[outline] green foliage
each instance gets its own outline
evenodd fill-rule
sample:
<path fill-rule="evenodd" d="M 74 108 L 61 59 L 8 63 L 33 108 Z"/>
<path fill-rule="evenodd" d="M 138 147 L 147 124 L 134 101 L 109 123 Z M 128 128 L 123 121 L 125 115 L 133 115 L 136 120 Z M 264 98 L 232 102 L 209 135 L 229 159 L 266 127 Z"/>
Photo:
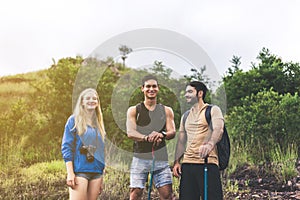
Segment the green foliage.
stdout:
<path fill-rule="evenodd" d="M 212 104 L 217 105 L 221 108 L 223 115 L 226 115 L 227 109 L 227 98 L 226 100 L 227 95 L 225 89 L 224 84 L 221 84 L 216 90 L 216 91 L 209 96 L 209 92 L 208 95 L 206 98 L 207 100 L 210 97 L 211 100 L 207 101 L 210 102 Z"/>
<path fill-rule="evenodd" d="M 39 97 L 44 104 L 46 113 L 44 113 L 48 116 L 49 122 L 48 131 L 50 131 L 51 137 L 61 138 L 62 132 L 67 118 L 72 112 L 72 99 L 73 89 L 76 78 L 77 73 L 83 61 L 81 57 L 71 58 L 61 59 L 56 65 L 52 65 L 47 74 L 49 79 L 46 83 L 46 90 L 42 92 L 45 94 L 35 94 Z M 39 96 L 43 95 L 43 97 Z"/>
<path fill-rule="evenodd" d="M 284 151 L 279 145 L 275 145 L 271 151 L 271 160 L 272 160 L 270 169 L 275 175 L 278 181 L 282 181 L 286 182 L 297 175 L 297 171 L 295 167 L 295 164 L 298 158 L 297 151 L 298 150 L 296 145 L 290 144 Z"/>
<path fill-rule="evenodd" d="M 156 61 L 158 60 L 154 61 L 153 67 L 149 69 L 155 73 L 153 74 L 157 76 L 161 76 L 165 79 L 169 79 L 171 75 L 172 71 L 173 70 L 169 68 L 165 68 L 167 67 L 163 65 L 162 61 Z"/>
<path fill-rule="evenodd" d="M 11 105 L 15 103 L 20 99 L 24 99 L 23 100 L 27 99 L 34 90 L 31 86 L 31 83 L 34 82 L 34 78 L 29 78 L 28 75 L 18 75 L 14 76 L 4 77 L 0 78 L 0 111 L 1 113 L 8 112 Z"/>
<path fill-rule="evenodd" d="M 20 171 L 20 175 L 26 180 L 29 182 L 34 183 L 35 183 L 41 180 L 41 178 L 42 177 L 46 177 L 42 179 L 53 180 L 60 180 L 64 178 L 65 178 L 66 174 L 64 173 L 63 173 L 65 169 L 65 163 L 62 161 L 54 160 L 52 161 L 47 163 L 45 162 L 38 163 L 26 168 L 22 168 Z"/>
<path fill-rule="evenodd" d="M 129 47 L 125 45 L 120 45 L 119 50 L 122 56 L 121 57 L 123 61 L 123 67 L 125 67 L 125 61 L 127 57 L 128 54 L 132 52 L 132 49 Z"/>
<path fill-rule="evenodd" d="M 0 78 L 0 145 L 0 198 L 3 199 L 10 194 L 12 199 L 66 199 L 68 194 L 65 184 L 65 171 L 63 161 L 56 161 L 49 163 L 35 164 L 40 162 L 61 159 L 60 145 L 65 123 L 70 114 L 80 92 L 87 87 L 96 88 L 99 94 L 108 138 L 112 145 L 126 151 L 132 151 L 132 141 L 127 138 L 125 125 L 127 108 L 144 100 L 140 82 L 143 76 L 150 73 L 158 77 L 160 88 L 158 102 L 171 107 L 174 111 L 176 128 L 179 127 L 181 115 L 188 107 L 184 98 L 185 82 L 192 79 L 203 81 L 211 88 L 215 85 L 204 75 L 205 65 L 201 70 L 193 69 L 193 74 L 182 79 L 176 79 L 172 77 L 172 70 L 166 68 L 161 61 L 155 61 L 151 70 L 138 70 L 126 68 L 119 63 L 115 63 L 110 57 L 103 61 L 92 58 L 85 59 L 77 57 L 62 59 L 52 65 L 48 70 L 16 76 Z M 227 175 L 232 173 L 244 164 L 252 165 L 265 163 L 270 164 L 270 172 L 275 172 L 279 180 L 288 180 L 296 174 L 293 167 L 297 154 L 297 146 L 300 142 L 300 101 L 299 97 L 300 67 L 298 63 L 283 63 L 279 57 L 270 54 L 267 49 L 263 49 L 258 56 L 259 64 L 253 65 L 251 70 L 244 72 L 240 69 L 240 57 L 233 56 L 232 67 L 223 79 L 223 84 L 213 93 L 207 95 L 206 101 L 219 105 L 225 114 L 227 106 L 230 110 L 225 117 L 232 145 L 232 154 L 229 167 L 226 171 Z M 129 176 L 119 168 L 128 167 L 125 163 L 120 162 L 121 158 L 116 157 L 119 169 L 107 168 L 106 183 L 106 191 L 102 194 L 104 200 L 111 196 L 121 199 L 128 196 L 129 191 L 128 186 Z M 171 161 L 175 150 L 176 139 L 166 142 Z M 113 162 L 114 149 L 107 148 L 108 162 Z M 236 183 L 232 181 L 229 190 L 236 191 Z M 174 191 L 178 193 L 178 179 L 174 183 Z M 21 167 L 28 167 L 21 170 L 16 164 Z M 223 97 L 227 96 L 227 104 Z M 158 192 L 154 190 L 153 195 Z"/>
<path fill-rule="evenodd" d="M 4 179 L 3 174 L 0 179 L 0 199 L 67 199 L 68 195 L 68 191 L 65 185 L 65 180 L 66 174 L 65 169 L 65 165 L 63 161 L 53 161 L 48 163 L 41 163 L 30 166 L 31 167 L 21 169 L 15 166 L 15 173 L 10 175 L 6 175 Z"/>
<path fill-rule="evenodd" d="M 253 63 L 252 69 L 244 73 L 239 67 L 240 63 L 240 58 L 234 57 L 231 62 L 233 63 L 232 68 L 229 68 L 229 72 L 223 79 L 226 91 L 228 105 L 228 109 L 231 110 L 235 106 L 242 106 L 242 99 L 252 94 L 256 94 L 264 90 L 268 90 L 271 88 L 280 94 L 284 94 L 289 93 L 294 94 L 299 91 L 300 69 L 299 64 L 283 63 L 281 59 L 277 56 L 271 54 L 269 50 L 265 48 L 263 48 L 258 57 L 259 63 L 257 66 Z"/>
<path fill-rule="evenodd" d="M 187 83 L 192 81 L 195 80 L 200 81 L 207 85 L 209 89 L 210 88 L 211 88 L 215 86 L 215 82 L 210 80 L 210 79 L 206 74 L 205 76 L 206 66 L 204 66 L 200 68 L 200 70 L 196 68 L 193 68 L 191 69 L 192 75 L 184 75 L 184 79 L 185 78 Z"/>
<path fill-rule="evenodd" d="M 227 180 L 226 187 L 226 191 L 233 193 L 237 193 L 239 192 L 238 181 L 239 180 L 235 180 L 233 181 Z"/>
<path fill-rule="evenodd" d="M 68 187 L 65 185 L 66 175 L 65 163 L 61 160 L 59 161 L 55 161 L 38 163 L 26 168 L 20 169 L 17 167 L 15 173 L 5 177 L 0 173 L 0 199 L 54 199 L 52 200 L 61 199 L 68 199 Z M 111 167 L 107 167 L 104 176 L 104 189 L 102 193 L 97 199 L 105 199 L 109 200 L 120 199 L 128 199 L 129 195 L 129 171 L 122 171 Z M 178 197 L 178 190 L 179 180 L 174 178 L 174 189 Z M 156 189 L 153 189 L 152 195 L 154 200 L 158 197 L 158 193 Z M 143 197 L 147 197 L 147 189 L 145 189 Z"/>
<path fill-rule="evenodd" d="M 281 148 L 286 149 L 290 143 L 299 144 L 300 140 L 299 130 L 300 118 L 299 119 L 300 111 L 300 103 L 298 93 L 293 96 L 291 94 L 281 95 L 271 89 L 267 91 L 260 92 L 255 95 L 254 94 L 249 97 L 247 97 L 242 100 L 243 106 L 235 106 L 226 119 L 231 135 L 234 144 L 239 144 L 245 147 L 248 145 L 251 156 L 258 161 L 270 160 L 270 151 L 275 144 L 279 144 Z M 263 151 L 265 154 L 261 155 Z"/>
<path fill-rule="evenodd" d="M 249 146 L 245 146 L 238 143 L 233 143 L 233 141 L 231 141 L 231 150 L 231 155 L 230 157 L 229 166 L 226 170 L 226 175 L 229 175 L 235 172 L 238 168 L 243 166 L 244 165 L 254 165 L 254 159 L 252 155 L 250 155 L 251 150 L 250 152 Z"/>

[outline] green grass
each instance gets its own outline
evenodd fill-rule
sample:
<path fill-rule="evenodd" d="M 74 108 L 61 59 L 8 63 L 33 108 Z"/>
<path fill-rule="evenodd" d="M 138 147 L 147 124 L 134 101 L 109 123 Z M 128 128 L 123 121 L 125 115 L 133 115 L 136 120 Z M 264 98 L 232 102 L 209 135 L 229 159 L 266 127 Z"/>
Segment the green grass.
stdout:
<path fill-rule="evenodd" d="M 68 195 L 68 191 L 65 185 L 65 179 L 66 175 L 64 161 L 52 161 L 47 163 L 47 162 L 35 164 L 27 168 L 14 168 L 15 173 L 8 175 L 1 175 L 0 182 L 0 199 L 67 199 Z"/>
<path fill-rule="evenodd" d="M 35 90 L 32 86 L 33 83 L 37 80 L 39 80 L 44 72 L 38 72 L 34 73 L 22 74 L 18 75 L 1 77 L 0 80 L 0 112 L 4 112 L 9 111 L 9 107 L 20 99 L 24 99 L 28 98 L 30 94 L 32 94 Z"/>
<path fill-rule="evenodd" d="M 14 169 L 10 169 L 15 173 L 4 174 L 0 172 L 0 199 L 68 199 L 68 189 L 65 184 L 66 174 L 65 163 L 61 160 L 56 160 L 54 161 L 37 163 L 25 168 L 19 168 L 16 165 Z M 129 195 L 129 170 L 120 170 L 127 168 L 127 163 L 122 167 L 118 166 L 118 168 L 106 167 L 104 178 L 105 187 L 103 192 L 98 199 L 114 200 L 117 199 L 128 199 Z M 245 189 L 241 190 L 238 186 L 238 180 L 224 179 L 225 184 L 223 188 L 225 197 L 230 194 L 247 193 L 251 190 Z M 179 194 L 179 179 L 173 177 L 173 189 L 174 193 L 178 198 Z M 157 189 L 153 188 L 152 191 L 152 195 L 153 199 L 157 199 L 158 195 Z M 281 158 L 276 157 L 278 162 L 282 159 L 290 155 L 293 150 L 289 153 L 283 154 Z M 148 185 L 146 185 L 146 189 L 144 191 L 144 200 L 147 196 L 147 189 Z M 234 164 L 236 159 L 243 158 L 246 162 L 246 158 L 239 157 L 237 158 L 232 158 Z M 280 170 L 284 168 L 276 168 Z M 276 173 L 281 173 L 281 171 Z"/>
<path fill-rule="evenodd" d="M 295 164 L 298 157 L 297 153 L 298 147 L 295 145 L 291 144 L 285 151 L 282 150 L 279 145 L 277 145 L 273 148 L 271 153 L 272 157 L 271 169 L 274 174 L 275 174 L 278 181 L 282 180 L 285 182 L 291 178 L 296 176 L 297 175 L 297 171 L 295 167 Z"/>
<path fill-rule="evenodd" d="M 60 141 L 47 141 L 47 147 L 29 148 L 25 149 L 27 142 L 33 140 L 25 132 L 24 135 L 17 135 L 17 139 L 7 140 L 8 136 L 0 138 L 0 141 L 5 143 L 0 150 L 0 155 L 5 155 L 0 158 L 0 199 L 68 199 L 68 189 L 65 184 L 66 174 L 65 165 L 62 160 L 57 160 L 46 162 L 36 163 L 36 162 L 55 159 L 59 158 L 59 145 Z M 110 149 L 108 155 L 107 162 L 114 166 L 107 166 L 104 178 L 105 189 L 99 199 L 128 199 L 129 193 L 129 164 L 122 155 L 117 155 Z M 0 112 L 4 112 L 9 111 L 8 108 L 20 99 L 25 100 L 35 91 L 31 84 L 35 84 L 45 76 L 45 71 L 4 77 L 0 77 Z M 259 150 L 261 146 L 257 145 L 258 151 L 261 155 L 251 155 L 252 149 L 237 144 L 231 143 L 231 156 L 229 165 L 224 174 L 224 192 L 235 193 L 239 190 L 237 180 L 231 180 L 227 178 L 243 165 L 248 165 L 253 167 L 264 163 L 255 163 L 257 157 L 264 158 L 264 152 Z M 287 181 L 292 177 L 296 176 L 295 162 L 297 158 L 297 145 L 291 145 L 288 149 L 284 151 L 276 145 L 272 150 L 271 157 L 270 174 L 275 174 L 277 179 Z M 170 165 L 173 161 L 177 138 L 167 142 Z M 179 189 L 179 179 L 174 178 L 173 191 L 178 197 Z M 37 116 L 39 123 L 33 125 L 42 127 L 47 121 L 41 116 Z M 152 195 L 157 197 L 157 190 L 153 189 Z M 144 190 L 144 196 L 147 196 L 147 190 Z M 25 169 L 20 166 L 27 166 Z"/>
<path fill-rule="evenodd" d="M 47 162 L 38 163 L 31 166 L 30 167 L 21 169 L 20 172 L 21 177 L 22 177 L 29 182 L 34 183 L 36 183 L 42 179 L 44 179 L 50 181 L 57 181 L 62 179 L 67 175 L 64 173 L 65 169 L 65 165 L 63 161 L 53 161 L 46 163 Z"/>
<path fill-rule="evenodd" d="M 230 157 L 229 164 L 228 168 L 226 169 L 226 173 L 230 175 L 231 174 L 239 167 L 245 164 L 254 165 L 254 163 L 250 155 L 247 147 L 242 147 L 237 144 L 238 145 L 231 145 L 231 153 Z"/>
<path fill-rule="evenodd" d="M 56 161 L 37 163 L 26 168 L 14 169 L 15 173 L 8 175 L 0 174 L 0 199 L 68 199 L 68 189 L 65 184 L 66 174 L 65 163 L 61 160 L 56 160 Z M 125 172 L 107 166 L 104 176 L 104 190 L 98 199 L 113 200 L 117 200 L 128 199 L 129 195 L 129 171 Z M 152 193 L 153 196 L 157 196 L 157 190 L 153 188 Z M 147 190 L 144 190 L 144 196 L 147 197 Z"/>

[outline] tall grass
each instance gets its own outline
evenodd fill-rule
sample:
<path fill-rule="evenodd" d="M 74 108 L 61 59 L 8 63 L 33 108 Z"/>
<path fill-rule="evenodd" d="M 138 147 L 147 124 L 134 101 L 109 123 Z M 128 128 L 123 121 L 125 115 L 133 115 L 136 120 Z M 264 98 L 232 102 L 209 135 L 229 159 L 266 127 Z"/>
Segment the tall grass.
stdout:
<path fill-rule="evenodd" d="M 282 181 L 286 182 L 291 178 L 297 175 L 297 171 L 295 167 L 295 164 L 298 157 L 297 153 L 298 149 L 297 145 L 292 144 L 290 145 L 289 145 L 285 151 L 278 145 L 275 145 L 271 152 L 271 160 L 272 158 L 271 166 L 271 170 L 275 175 L 278 181 Z"/>
<path fill-rule="evenodd" d="M 68 199 L 68 189 L 65 184 L 66 176 L 66 171 L 64 162 L 60 159 L 55 161 L 39 163 L 26 168 L 20 168 L 16 167 L 15 173 L 1 177 L 0 182 L 0 199 L 54 199 Z M 107 167 L 104 176 L 104 190 L 98 199 L 113 200 L 125 200 L 129 199 L 129 172 L 125 172 L 114 168 Z M 157 199 L 158 193 L 153 187 L 152 194 L 153 199 Z M 146 188 L 143 195 L 146 200 L 147 192 L 147 188 Z"/>
<path fill-rule="evenodd" d="M 67 187 L 64 186 L 66 176 L 65 171 L 65 166 L 63 161 L 52 161 L 47 163 L 38 163 L 26 168 L 19 168 L 17 164 L 14 169 L 15 173 L 11 174 L 7 174 L 5 177 L 1 175 L 0 184 L 0 199 L 67 199 L 68 193 Z"/>
<path fill-rule="evenodd" d="M 10 169 L 6 169 L 11 173 L 0 173 L 0 199 L 68 199 L 68 189 L 65 184 L 66 174 L 65 164 L 64 164 L 63 160 L 59 160 L 37 163 L 25 168 L 20 168 L 16 159 L 15 166 L 11 165 Z M 107 166 L 104 176 L 104 181 L 105 187 L 103 192 L 98 199 L 124 200 L 129 198 L 129 178 L 128 163 L 122 163 L 121 161 L 117 167 L 111 166 Z M 287 151 L 283 152 L 279 147 L 273 149 L 273 162 L 272 167 L 280 179 L 288 180 L 290 177 L 295 175 L 295 166 L 294 166 L 297 153 L 295 145 L 291 145 Z M 232 172 L 236 168 L 241 166 L 245 163 L 249 164 L 253 163 L 249 158 L 246 150 L 241 152 L 241 147 L 235 146 L 232 150 L 232 155 L 229 166 L 225 172 L 227 174 Z M 236 180 L 225 179 L 224 195 L 231 193 L 241 192 L 237 184 Z M 174 193 L 178 198 L 179 194 L 179 179 L 173 177 L 173 189 Z M 157 190 L 153 188 L 152 193 L 153 199 L 157 199 L 158 195 Z M 145 200 L 147 194 L 147 184 L 144 193 Z M 113 163 L 120 161 L 120 158 L 116 157 L 117 161 L 109 161 Z M 114 159 L 114 157 L 110 155 L 110 159 Z M 247 190 L 242 191 L 247 193 Z"/>
<path fill-rule="evenodd" d="M 12 93 L 14 94 L 6 93 L 0 93 L 0 112 L 2 113 L 9 112 L 10 110 L 10 106 L 17 102 L 18 101 L 22 99 L 24 100 L 28 100 L 25 98 L 28 97 L 30 93 L 31 92 L 25 91 L 27 92 Z"/>
<path fill-rule="evenodd" d="M 249 165 L 254 165 L 254 161 L 250 153 L 249 153 L 250 151 L 248 146 L 243 146 L 239 144 L 237 144 L 231 143 L 231 153 L 229 163 L 228 169 L 227 167 L 226 172 L 229 175 L 233 173 L 237 168 L 242 166 L 246 164 Z"/>

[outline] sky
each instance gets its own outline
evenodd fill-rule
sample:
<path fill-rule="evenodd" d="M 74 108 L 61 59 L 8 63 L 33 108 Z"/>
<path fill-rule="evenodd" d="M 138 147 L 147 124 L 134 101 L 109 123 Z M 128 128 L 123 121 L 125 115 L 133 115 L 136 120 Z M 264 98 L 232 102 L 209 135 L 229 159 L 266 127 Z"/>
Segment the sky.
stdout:
<path fill-rule="evenodd" d="M 1 1 L 0 12 L 0 76 L 11 75 L 35 71 L 48 68 L 55 62 L 62 58 L 79 56 L 88 57 L 100 45 L 113 37 L 129 31 L 146 28 L 153 28 L 173 31 L 183 35 L 197 43 L 209 56 L 220 74 L 224 74 L 231 65 L 230 61 L 233 55 L 241 57 L 241 67 L 245 70 L 249 70 L 252 62 L 257 63 L 256 58 L 263 47 L 268 48 L 272 53 L 281 57 L 284 62 L 300 62 L 300 11 L 300 0 L 253 0 L 249 1 L 233 0 L 153 0 L 149 1 L 141 0 L 88 0 L 84 1 L 74 0 L 25 0 Z"/>

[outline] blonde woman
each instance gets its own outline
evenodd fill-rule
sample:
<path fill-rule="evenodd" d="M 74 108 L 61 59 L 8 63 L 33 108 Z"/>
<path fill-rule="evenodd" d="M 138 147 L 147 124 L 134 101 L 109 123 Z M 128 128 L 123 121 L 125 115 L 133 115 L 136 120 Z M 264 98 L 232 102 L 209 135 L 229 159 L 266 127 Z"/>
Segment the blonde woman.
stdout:
<path fill-rule="evenodd" d="M 99 98 L 99 97 L 95 89 L 89 88 L 81 92 L 78 99 L 73 113 L 66 122 L 62 143 L 62 155 L 66 164 L 67 172 L 67 184 L 69 187 L 69 196 L 71 200 L 96 200 L 103 189 L 103 179 L 102 175 L 105 167 L 104 156 L 104 144 L 105 132 Z"/>

